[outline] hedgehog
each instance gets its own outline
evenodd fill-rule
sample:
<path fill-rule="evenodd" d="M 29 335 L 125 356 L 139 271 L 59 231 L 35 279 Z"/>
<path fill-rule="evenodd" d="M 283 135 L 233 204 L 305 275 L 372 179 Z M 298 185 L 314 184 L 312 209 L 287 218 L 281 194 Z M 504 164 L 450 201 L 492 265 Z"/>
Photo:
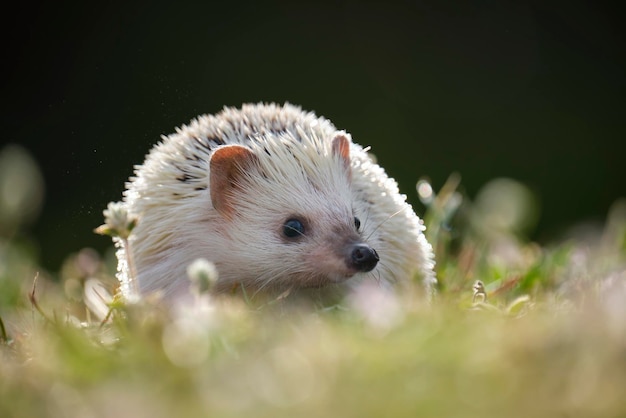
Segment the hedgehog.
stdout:
<path fill-rule="evenodd" d="M 424 224 L 400 192 L 397 184 L 346 131 L 337 129 L 330 121 L 288 103 L 283 105 L 258 103 L 235 108 L 225 107 L 219 114 L 199 116 L 154 146 L 126 184 L 122 204 L 137 223 L 124 246 L 118 245 L 118 275 L 123 293 L 128 296 L 137 291 L 141 296 L 157 291 L 170 301 L 189 295 L 190 282 L 185 271 L 194 260 L 204 257 L 215 265 L 219 278 L 213 289 L 217 294 L 239 290 L 254 293 L 326 288 L 349 288 L 365 281 L 374 281 L 382 286 L 406 283 L 418 275 L 427 286 L 435 282 L 433 252 L 424 235 Z M 132 255 L 134 267 L 130 272 L 128 260 Z"/>

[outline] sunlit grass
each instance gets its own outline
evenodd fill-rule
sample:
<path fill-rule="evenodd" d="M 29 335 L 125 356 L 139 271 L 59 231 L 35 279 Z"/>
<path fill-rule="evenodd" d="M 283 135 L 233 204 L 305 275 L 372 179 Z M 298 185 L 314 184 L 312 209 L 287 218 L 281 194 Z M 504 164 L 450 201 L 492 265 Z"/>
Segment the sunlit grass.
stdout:
<path fill-rule="evenodd" d="M 210 298 L 199 284 L 192 304 L 169 312 L 155 295 L 133 304 L 110 298 L 117 286 L 110 257 L 87 249 L 70 255 L 58 275 L 40 270 L 18 233 L 4 234 L 0 245 L 0 417 L 171 417 L 175 416 L 270 417 L 372 416 L 551 417 L 626 416 L 626 206 L 618 201 L 610 211 L 604 227 L 584 236 L 558 240 L 553 244 L 541 246 L 524 238 L 537 216 L 532 194 L 522 184 L 502 179 L 487 184 L 472 203 L 459 191 L 460 179 L 454 176 L 436 195 L 427 183 L 420 183 L 429 238 L 436 250 L 439 285 L 431 303 L 424 300 L 418 279 L 401 294 L 384 293 L 374 286 L 365 286 L 338 304 L 305 304 L 287 298 L 279 301 L 244 300 L 240 297 Z"/>

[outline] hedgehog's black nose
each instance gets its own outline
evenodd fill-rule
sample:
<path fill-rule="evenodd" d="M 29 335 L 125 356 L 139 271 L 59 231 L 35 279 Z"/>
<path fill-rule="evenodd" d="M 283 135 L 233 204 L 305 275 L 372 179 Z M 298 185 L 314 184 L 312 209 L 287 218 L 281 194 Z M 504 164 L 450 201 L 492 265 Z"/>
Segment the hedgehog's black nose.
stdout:
<path fill-rule="evenodd" d="M 379 257 L 376 251 L 372 248 L 365 244 L 356 244 L 352 250 L 351 256 L 351 260 L 352 267 L 359 271 L 364 272 L 368 272 L 372 270 L 377 264 L 379 260 Z"/>

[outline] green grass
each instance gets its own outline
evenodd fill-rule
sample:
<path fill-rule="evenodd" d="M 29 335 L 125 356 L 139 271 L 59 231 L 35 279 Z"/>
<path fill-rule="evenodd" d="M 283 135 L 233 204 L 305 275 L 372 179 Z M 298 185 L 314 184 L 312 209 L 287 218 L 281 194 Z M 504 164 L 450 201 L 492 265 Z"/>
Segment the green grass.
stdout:
<path fill-rule="evenodd" d="M 88 278 L 95 278 L 112 292 L 115 285 L 110 254 L 102 257 L 89 249 L 70 256 L 59 273 L 52 276 L 39 268 L 18 235 L 2 240 L 0 252 L 0 417 L 177 417 L 181 416 L 258 417 L 418 417 L 626 417 L 626 212 L 623 203 L 613 206 L 604 226 L 542 246 L 523 238 L 532 224 L 534 206 L 522 185 L 497 181 L 487 186 L 472 203 L 458 192 L 458 181 L 453 177 L 434 199 L 425 199 L 428 235 L 436 250 L 439 286 L 431 303 L 419 296 L 421 285 L 417 280 L 397 297 L 369 290 L 332 306 L 303 304 L 289 300 L 264 303 L 228 297 L 169 313 L 153 298 L 128 306 L 116 300 L 106 323 L 86 306 L 99 298 L 82 293 Z M 472 289 L 477 279 L 484 283 L 486 301 Z M 511 201 L 524 210 L 511 217 Z"/>

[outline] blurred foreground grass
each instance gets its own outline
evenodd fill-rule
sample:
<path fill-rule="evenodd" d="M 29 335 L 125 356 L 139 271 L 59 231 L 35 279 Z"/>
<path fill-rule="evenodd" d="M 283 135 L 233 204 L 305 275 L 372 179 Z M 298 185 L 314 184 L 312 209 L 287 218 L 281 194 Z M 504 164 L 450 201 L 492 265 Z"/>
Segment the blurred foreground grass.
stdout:
<path fill-rule="evenodd" d="M 3 223 L 0 261 L 0 417 L 171 417 L 175 416 L 266 417 L 374 416 L 545 417 L 626 417 L 626 204 L 615 203 L 603 227 L 585 228 L 551 246 L 540 246 L 523 238 L 537 216 L 531 193 L 521 184 L 502 178 L 487 184 L 472 203 L 458 191 L 458 180 L 454 175 L 436 196 L 427 182 L 418 182 L 418 191 L 425 204 L 429 239 L 437 251 L 438 293 L 430 304 L 419 296 L 420 284 L 415 282 L 397 296 L 367 285 L 337 305 L 303 304 L 295 301 L 245 302 L 240 298 L 199 299 L 184 308 L 167 312 L 154 297 L 134 304 L 102 302 L 116 288 L 111 260 L 88 249 L 70 255 L 59 274 L 49 274 L 37 266 L 14 218 Z"/>

